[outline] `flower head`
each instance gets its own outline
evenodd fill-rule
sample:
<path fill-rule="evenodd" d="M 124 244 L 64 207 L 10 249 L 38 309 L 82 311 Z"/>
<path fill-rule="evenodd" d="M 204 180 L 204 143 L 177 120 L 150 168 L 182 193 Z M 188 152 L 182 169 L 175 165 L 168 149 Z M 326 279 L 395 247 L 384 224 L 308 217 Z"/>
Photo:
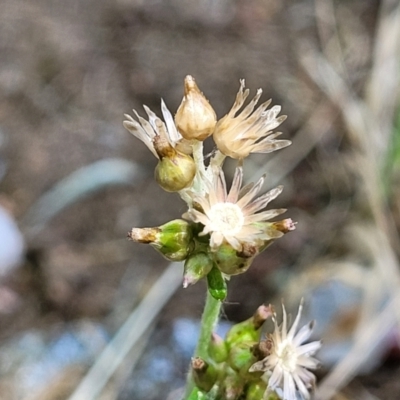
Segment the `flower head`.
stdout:
<path fill-rule="evenodd" d="M 212 182 L 207 182 L 208 192 L 204 195 L 189 191 L 189 195 L 193 201 L 193 205 L 183 217 L 192 221 L 200 223 L 205 226 L 199 236 L 210 234 L 210 249 L 215 252 L 221 244 L 225 242 L 232 246 L 235 250 L 242 252 L 244 244 L 260 246 L 266 241 L 280 237 L 284 234 L 274 227 L 273 223 L 264 222 L 286 211 L 285 209 L 277 209 L 258 212 L 281 193 L 282 187 L 278 187 L 255 199 L 254 198 L 260 190 L 264 181 L 263 177 L 255 184 L 248 185 L 241 189 L 243 177 L 243 171 L 241 167 L 237 167 L 235 172 L 231 189 L 227 191 L 225 176 L 221 168 L 214 168 Z"/>
<path fill-rule="evenodd" d="M 244 80 L 240 80 L 240 88 L 233 106 L 227 115 L 217 122 L 213 136 L 215 142 L 218 148 L 224 155 L 237 159 L 242 159 L 246 157 L 251 153 L 268 153 L 286 147 L 292 143 L 288 140 L 275 140 L 282 132 L 272 133 L 272 130 L 279 126 L 286 118 L 286 116 L 278 116 L 282 108 L 277 105 L 268 110 L 267 109 L 272 100 L 262 103 L 254 112 L 254 109 L 262 93 L 261 89 L 258 90 L 256 95 L 246 107 L 236 116 L 249 94 L 249 89 L 244 90 L 245 84 Z"/>
<path fill-rule="evenodd" d="M 159 147 L 164 151 L 164 149 L 173 148 L 182 140 L 182 136 L 178 131 L 176 127 L 172 116 L 170 112 L 167 108 L 163 100 L 161 102 L 161 108 L 165 123 L 153 112 L 146 106 L 143 106 L 149 118 L 148 121 L 138 115 L 138 114 L 134 109 L 133 111 L 138 120 L 137 122 L 131 115 L 124 114 L 127 119 L 123 123 L 124 127 L 132 134 L 143 142 L 158 159 L 161 159 Z"/>
<path fill-rule="evenodd" d="M 198 87 L 193 77 L 189 75 L 185 77 L 185 84 L 184 88 L 185 92 L 184 96 L 175 116 L 176 125 L 183 137 L 189 140 L 194 139 L 203 141 L 213 133 L 216 122 L 216 115 L 214 110 L 208 101 Z"/>
<path fill-rule="evenodd" d="M 124 127 L 135 136 L 145 143 L 149 150 L 160 160 L 155 170 L 155 177 L 160 186 L 165 190 L 169 192 L 174 192 L 179 191 L 191 185 L 195 176 L 196 171 L 196 167 L 192 157 L 187 154 L 187 151 L 182 151 L 177 149 L 178 145 L 182 149 L 182 137 L 176 127 L 172 116 L 162 99 L 161 107 L 165 123 L 159 118 L 146 106 L 144 106 L 149 118 L 149 122 L 140 116 L 134 109 L 133 111 L 140 122 L 138 122 L 129 115 L 125 114 Z"/>
<path fill-rule="evenodd" d="M 319 362 L 311 356 L 321 347 L 321 341 L 316 341 L 306 344 L 301 344 L 310 338 L 313 329 L 314 321 L 304 326 L 296 333 L 303 307 L 300 303 L 298 313 L 292 326 L 288 332 L 287 327 L 287 314 L 284 306 L 282 304 L 283 312 L 283 321 L 281 326 L 278 326 L 275 313 L 273 319 L 275 327 L 273 334 L 269 336 L 270 346 L 269 355 L 262 360 L 252 365 L 249 372 L 261 371 L 265 371 L 263 378 L 268 384 L 268 390 L 281 390 L 283 400 L 297 400 L 296 391 L 305 399 L 310 399 L 309 389 L 312 388 L 315 382 L 315 376 L 308 370 L 318 368 Z"/>

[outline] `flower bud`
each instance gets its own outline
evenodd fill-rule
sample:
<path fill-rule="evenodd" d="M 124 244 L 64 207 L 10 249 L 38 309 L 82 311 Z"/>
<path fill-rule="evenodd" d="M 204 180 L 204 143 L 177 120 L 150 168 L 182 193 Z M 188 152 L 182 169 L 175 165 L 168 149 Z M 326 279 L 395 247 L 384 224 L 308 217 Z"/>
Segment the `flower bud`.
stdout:
<path fill-rule="evenodd" d="M 216 299 L 221 301 L 225 299 L 227 295 L 227 286 L 224 278 L 219 270 L 215 267 L 213 267 L 207 276 L 208 288 L 210 294 Z"/>
<path fill-rule="evenodd" d="M 280 221 L 272 222 L 256 222 L 253 226 L 259 229 L 268 235 L 271 238 L 258 243 L 258 252 L 261 253 L 267 248 L 277 239 L 281 237 L 285 234 L 296 229 L 296 222 L 289 218 Z"/>
<path fill-rule="evenodd" d="M 175 120 L 178 130 L 184 138 L 189 140 L 194 139 L 201 141 L 203 141 L 213 133 L 216 122 L 216 114 L 209 102 L 201 92 L 192 76 L 188 75 L 185 79 L 185 84 L 184 96 L 175 116 Z"/>
<path fill-rule="evenodd" d="M 244 244 L 243 249 L 240 253 L 228 244 L 224 242 L 213 254 L 214 261 L 220 271 L 227 275 L 235 275 L 243 273 L 247 271 L 251 264 L 254 258 L 258 253 L 256 246 L 251 246 Z"/>
<path fill-rule="evenodd" d="M 209 255 L 205 253 L 201 252 L 190 255 L 186 260 L 184 267 L 184 272 L 183 287 L 185 288 L 198 282 L 202 278 L 206 276 L 211 270 L 213 266 L 213 262 Z"/>
<path fill-rule="evenodd" d="M 288 218 L 280 221 L 272 222 L 271 224 L 274 228 L 280 232 L 284 233 L 284 234 L 294 230 L 296 229 L 296 222 L 295 222 L 290 218 Z"/>
<path fill-rule="evenodd" d="M 263 304 L 263 305 L 259 306 L 256 311 L 253 315 L 252 318 L 252 322 L 254 329 L 259 330 L 257 329 L 261 328 L 264 323 L 268 318 L 272 317 L 274 313 L 274 309 L 271 305 L 267 306 Z"/>
<path fill-rule="evenodd" d="M 135 242 L 150 244 L 166 258 L 172 261 L 181 261 L 185 259 L 192 249 L 193 243 L 192 239 L 193 237 L 191 227 L 189 223 L 180 219 L 176 219 L 158 227 L 152 228 L 133 228 L 131 232 L 127 235 Z"/>
<path fill-rule="evenodd" d="M 205 400 L 206 398 L 206 393 L 199 388 L 195 386 L 187 398 L 187 400 Z"/>
<path fill-rule="evenodd" d="M 191 360 L 192 373 L 193 379 L 197 387 L 206 392 L 210 391 L 217 379 L 217 370 L 212 364 L 208 363 L 204 360 L 199 357 L 196 357 Z"/>
<path fill-rule="evenodd" d="M 224 393 L 222 398 L 226 400 L 235 400 L 239 399 L 243 391 L 245 383 L 241 377 L 231 368 L 227 368 L 227 372 L 224 378 Z"/>
<path fill-rule="evenodd" d="M 230 348 L 240 343 L 249 342 L 259 342 L 261 334 L 261 327 L 265 320 L 273 315 L 273 310 L 271 306 L 261 305 L 256 311 L 252 317 L 244 321 L 233 326 L 228 332 L 226 336 L 226 342 Z"/>
<path fill-rule="evenodd" d="M 191 185 L 196 172 L 196 167 L 194 161 L 191 156 L 182 153 L 176 150 L 171 147 L 171 148 L 167 155 L 161 158 L 155 169 L 155 178 L 159 185 L 167 192 L 177 192 Z"/>
<path fill-rule="evenodd" d="M 245 400 L 259 400 L 264 398 L 264 393 L 266 392 L 267 388 L 267 384 L 261 380 L 258 382 L 253 382 L 249 384 L 246 394 Z M 279 400 L 279 397 L 276 397 L 276 400 Z M 268 396 L 268 400 L 273 400 L 271 399 Z"/>
<path fill-rule="evenodd" d="M 208 352 L 211 358 L 217 363 L 220 363 L 225 362 L 228 356 L 228 350 L 227 346 L 225 342 L 220 336 L 215 333 L 212 333 L 211 340 L 209 344 L 209 347 Z"/>
<path fill-rule="evenodd" d="M 257 361 L 252 352 L 253 342 L 249 343 L 241 343 L 237 344 L 230 349 L 229 356 L 229 364 L 231 368 L 238 372 L 243 378 L 254 378 L 254 374 L 249 372 L 250 367 Z"/>

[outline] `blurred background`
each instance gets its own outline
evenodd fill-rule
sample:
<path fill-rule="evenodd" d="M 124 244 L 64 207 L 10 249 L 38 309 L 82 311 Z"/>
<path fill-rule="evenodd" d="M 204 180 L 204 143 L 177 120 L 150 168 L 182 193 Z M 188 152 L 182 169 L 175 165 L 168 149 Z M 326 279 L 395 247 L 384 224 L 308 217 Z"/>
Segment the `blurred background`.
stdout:
<path fill-rule="evenodd" d="M 298 221 L 297 228 L 259 256 L 247 273 L 231 279 L 221 330 L 252 315 L 259 304 L 271 302 L 279 309 L 282 298 L 293 313 L 304 296 L 306 309 L 305 321 L 317 319 L 316 337 L 324 341 L 317 399 L 400 399 L 400 351 L 399 342 L 400 300 L 399 266 L 400 186 L 400 120 L 399 105 L 400 6 L 398 0 L 69 0 L 0 0 L 0 400 L 112 400 L 163 400 L 184 384 L 188 362 L 192 353 L 206 289 L 203 282 L 184 290 L 180 286 L 182 266 L 170 264 L 150 248 L 127 241 L 126 234 L 133 226 L 156 226 L 180 216 L 186 209 L 177 195 L 164 193 L 151 178 L 156 161 L 146 147 L 122 128 L 123 114 L 135 109 L 143 115 L 143 103 L 159 114 L 161 97 L 174 113 L 183 97 L 183 78 L 190 73 L 221 117 L 231 108 L 242 77 L 254 96 L 257 87 L 264 88 L 263 101 L 272 98 L 289 118 L 282 126 L 283 137 L 293 140 L 292 146 L 279 152 L 246 159 L 245 172 L 247 180 L 257 179 L 267 171 L 265 190 L 281 183 L 286 189 L 272 206 L 289 208 L 285 216 Z"/>

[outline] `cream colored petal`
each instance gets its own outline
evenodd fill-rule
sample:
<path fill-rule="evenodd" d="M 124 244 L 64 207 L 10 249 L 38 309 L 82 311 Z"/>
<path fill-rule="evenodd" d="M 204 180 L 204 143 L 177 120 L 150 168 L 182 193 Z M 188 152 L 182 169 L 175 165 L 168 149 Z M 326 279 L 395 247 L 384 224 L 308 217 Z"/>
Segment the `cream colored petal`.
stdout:
<path fill-rule="evenodd" d="M 266 154 L 286 147 L 292 144 L 293 143 L 289 140 L 277 140 L 271 141 L 267 138 L 257 143 L 251 145 L 251 152 L 254 153 L 261 153 Z"/>
<path fill-rule="evenodd" d="M 310 395 L 304 383 L 297 374 L 293 374 L 293 378 L 296 384 L 298 389 L 302 395 L 305 400 L 306 398 L 306 400 L 310 398 Z"/>
<path fill-rule="evenodd" d="M 264 359 L 255 363 L 249 368 L 249 372 L 252 372 L 265 371 L 268 369 L 268 365 L 267 358 Z"/>
<path fill-rule="evenodd" d="M 235 250 L 240 251 L 242 250 L 242 246 L 238 239 L 233 236 L 229 235 L 225 235 L 225 238 L 226 240 Z"/>
<path fill-rule="evenodd" d="M 157 116 L 154 112 L 150 110 L 150 108 L 145 105 L 143 105 L 143 107 L 145 110 L 147 114 L 149 119 L 149 123 L 150 123 L 153 129 L 157 134 L 157 126 L 156 122 L 159 118 Z"/>
<path fill-rule="evenodd" d="M 303 343 L 307 340 L 308 340 L 312 333 L 314 325 L 314 321 L 311 321 L 311 322 L 301 328 L 296 334 L 293 340 L 294 344 L 297 346 L 301 345 Z"/>
<path fill-rule="evenodd" d="M 268 382 L 268 386 L 273 389 L 280 387 L 281 382 L 283 379 L 283 372 L 282 368 L 278 365 L 276 365 Z"/>
<path fill-rule="evenodd" d="M 216 193 L 217 199 L 221 202 L 225 202 L 227 197 L 227 192 L 226 181 L 224 173 L 222 169 L 219 169 L 219 172 L 217 176 L 216 183 Z"/>
<path fill-rule="evenodd" d="M 238 198 L 240 199 L 241 198 L 249 192 L 254 186 L 255 185 L 254 182 L 252 182 L 250 183 L 245 186 L 240 190 Z"/>
<path fill-rule="evenodd" d="M 307 386 L 307 387 L 311 387 L 314 384 L 315 380 L 315 375 L 306 369 L 301 367 L 300 366 L 297 370 L 297 373 L 300 378 Z"/>
<path fill-rule="evenodd" d="M 299 356 L 297 362 L 298 365 L 305 368 L 310 369 L 316 369 L 319 365 L 320 364 L 319 361 L 312 357 L 304 355 L 305 356 Z"/>
<path fill-rule="evenodd" d="M 127 120 L 123 122 L 124 127 L 132 134 L 146 145 L 156 158 L 159 158 L 154 148 L 153 143 L 151 138 L 143 127 L 129 115 L 125 113 L 125 118 L 126 116 Z"/>
<path fill-rule="evenodd" d="M 282 304 L 283 321 L 282 324 L 281 329 L 280 329 L 282 341 L 285 341 L 287 336 L 287 315 L 286 310 L 284 304 Z"/>
<path fill-rule="evenodd" d="M 191 220 L 194 222 L 199 222 L 203 224 L 203 225 L 207 225 L 209 222 L 209 220 L 206 215 L 196 210 L 192 209 L 190 211 L 184 214 L 186 216 Z"/>
<path fill-rule="evenodd" d="M 182 139 L 182 137 L 180 133 L 179 133 L 177 129 L 173 118 L 172 115 L 166 106 L 162 98 L 161 103 L 161 108 L 164 120 L 166 124 L 169 138 L 170 139 L 170 143 L 175 145 L 178 141 Z"/>
<path fill-rule="evenodd" d="M 265 176 L 264 176 L 259 179 L 259 181 L 242 197 L 241 197 L 237 203 L 242 209 L 255 197 L 260 190 L 264 182 Z"/>
<path fill-rule="evenodd" d="M 235 115 L 237 111 L 241 108 L 249 94 L 249 89 L 244 90 L 245 84 L 245 80 L 243 79 L 241 80 L 240 81 L 240 87 L 235 100 L 234 104 L 228 114 L 228 115 L 233 116 Z"/>
<path fill-rule="evenodd" d="M 210 242 L 210 246 L 212 251 L 214 251 L 222 244 L 224 237 L 221 232 L 213 232 L 211 235 Z"/>
<path fill-rule="evenodd" d="M 250 216 L 245 217 L 245 222 L 249 224 L 252 223 L 256 222 L 267 221 L 287 211 L 285 210 L 287 209 L 271 209 L 273 210 L 268 210 L 260 213 L 254 214 L 248 215 Z"/>
<path fill-rule="evenodd" d="M 266 207 L 269 203 L 270 202 L 280 195 L 283 189 L 283 186 L 278 186 L 278 187 L 271 190 L 258 198 L 249 204 L 245 207 L 243 207 L 243 212 L 247 215 L 252 214 Z"/>
<path fill-rule="evenodd" d="M 238 166 L 235 170 L 235 172 L 230 190 L 228 196 L 226 200 L 228 202 L 235 203 L 237 202 L 241 187 L 243 178 L 243 168 Z"/>
<path fill-rule="evenodd" d="M 258 101 L 262 94 L 262 89 L 258 89 L 256 94 L 255 96 L 243 110 L 238 117 L 239 118 L 244 119 L 248 117 L 253 111 Z"/>
<path fill-rule="evenodd" d="M 296 391 L 294 380 L 290 372 L 284 370 L 283 372 L 284 376 L 284 381 L 283 394 L 284 392 L 283 400 L 297 400 Z"/>
<path fill-rule="evenodd" d="M 298 311 L 295 319 L 288 333 L 288 339 L 291 341 L 293 341 L 294 336 L 297 330 L 298 325 L 300 320 L 303 308 L 303 298 L 300 303 Z"/>
<path fill-rule="evenodd" d="M 156 135 L 157 137 L 157 132 L 149 122 L 138 114 L 134 109 L 133 111 L 138 119 L 140 124 L 141 124 L 144 129 L 149 137 L 153 140 Z"/>
<path fill-rule="evenodd" d="M 303 355 L 310 356 L 314 354 L 320 349 L 322 345 L 320 341 L 314 341 L 298 347 L 298 354 Z"/>

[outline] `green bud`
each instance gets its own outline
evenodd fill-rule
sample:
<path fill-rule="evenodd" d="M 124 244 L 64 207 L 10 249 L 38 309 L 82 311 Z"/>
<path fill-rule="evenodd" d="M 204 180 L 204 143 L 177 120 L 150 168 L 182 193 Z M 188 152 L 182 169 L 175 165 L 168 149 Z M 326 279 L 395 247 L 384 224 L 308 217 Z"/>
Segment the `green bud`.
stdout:
<path fill-rule="evenodd" d="M 281 400 L 281 398 L 277 393 L 270 391 L 272 392 L 270 392 L 265 396 L 264 397 L 265 400 Z"/>
<path fill-rule="evenodd" d="M 228 357 L 228 350 L 227 346 L 225 342 L 220 336 L 215 333 L 212 333 L 211 340 L 209 345 L 209 349 L 208 351 L 210 356 L 216 363 L 220 363 L 226 361 Z"/>
<path fill-rule="evenodd" d="M 259 253 L 260 253 L 267 249 L 274 241 L 275 240 L 268 240 L 264 241 L 262 245 L 261 245 L 259 249 Z"/>
<path fill-rule="evenodd" d="M 253 313 L 252 319 L 252 323 L 254 327 L 254 329 L 259 330 L 267 319 L 271 317 L 274 313 L 274 310 L 271 304 L 267 306 L 263 304 L 263 305 L 259 306 L 254 314 Z"/>
<path fill-rule="evenodd" d="M 235 275 L 243 273 L 247 271 L 251 264 L 254 258 L 258 253 L 257 248 L 253 246 L 245 245 L 243 246 L 244 248 L 242 252 L 238 252 L 228 244 L 224 243 L 219 247 L 217 251 L 213 253 L 214 260 L 220 271 L 227 275 Z"/>
<path fill-rule="evenodd" d="M 186 399 L 189 400 L 205 400 L 206 398 L 206 393 L 204 392 L 200 389 L 196 387 L 195 387 L 189 395 L 190 396 Z"/>
<path fill-rule="evenodd" d="M 288 218 L 280 221 L 272 222 L 259 222 L 254 224 L 255 227 L 257 227 L 269 235 L 270 239 L 263 241 L 259 248 L 259 253 L 260 253 L 270 246 L 275 240 L 281 237 L 285 234 L 296 229 L 296 223 L 292 219 Z"/>
<path fill-rule="evenodd" d="M 228 332 L 226 336 L 226 341 L 230 348 L 240 343 L 249 342 L 259 342 L 261 334 L 261 327 L 264 321 L 268 318 L 273 315 L 273 310 L 271 306 L 261 305 L 252 317 L 244 321 L 233 326 Z"/>
<path fill-rule="evenodd" d="M 213 267 L 207 276 L 208 285 L 208 289 L 211 295 L 216 299 L 221 301 L 225 299 L 227 295 L 227 286 L 224 278 L 219 270 L 215 267 Z"/>
<path fill-rule="evenodd" d="M 290 218 L 285 219 L 280 221 L 272 222 L 271 224 L 273 228 L 282 233 L 285 234 L 296 229 L 296 222 L 295 222 Z"/>
<path fill-rule="evenodd" d="M 185 259 L 191 251 L 193 246 L 191 225 L 186 221 L 180 219 L 176 219 L 158 227 L 152 228 L 133 228 L 132 231 L 127 235 L 135 242 L 150 244 L 166 258 L 172 261 L 181 261 Z"/>
<path fill-rule="evenodd" d="M 186 260 L 184 267 L 183 287 L 186 288 L 189 286 L 194 284 L 204 277 L 210 272 L 213 267 L 213 262 L 208 254 L 201 252 L 199 253 L 191 254 Z"/>
<path fill-rule="evenodd" d="M 259 400 L 264 398 L 264 393 L 266 392 L 267 388 L 267 384 L 264 382 L 260 380 L 259 382 L 252 382 L 248 387 L 245 400 Z M 278 400 L 279 398 L 275 399 Z"/>
<path fill-rule="evenodd" d="M 244 387 L 245 382 L 243 380 L 235 371 L 228 367 L 226 371 L 226 375 L 224 378 L 224 393 L 222 398 L 225 400 L 236 400 L 240 398 L 242 394 Z"/>
<path fill-rule="evenodd" d="M 182 153 L 160 139 L 157 142 L 158 136 L 154 140 L 154 146 L 160 158 L 155 170 L 155 179 L 162 188 L 168 192 L 177 192 L 191 185 L 192 182 L 196 173 L 196 167 L 193 158 L 186 154 Z"/>
<path fill-rule="evenodd" d="M 250 373 L 249 369 L 257 360 L 253 354 L 252 349 L 253 345 L 249 343 L 239 343 L 230 348 L 229 357 L 229 364 L 231 368 L 238 372 L 242 377 L 246 379 L 250 379 L 254 378 L 254 373 Z"/>
<path fill-rule="evenodd" d="M 196 357 L 191 360 L 192 373 L 193 379 L 197 387 L 206 392 L 209 392 L 216 382 L 218 373 L 216 369 L 212 364 L 208 363 L 204 360 L 199 357 Z"/>

